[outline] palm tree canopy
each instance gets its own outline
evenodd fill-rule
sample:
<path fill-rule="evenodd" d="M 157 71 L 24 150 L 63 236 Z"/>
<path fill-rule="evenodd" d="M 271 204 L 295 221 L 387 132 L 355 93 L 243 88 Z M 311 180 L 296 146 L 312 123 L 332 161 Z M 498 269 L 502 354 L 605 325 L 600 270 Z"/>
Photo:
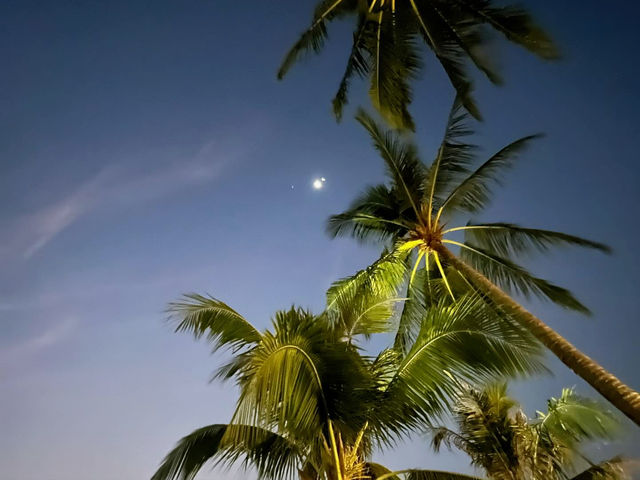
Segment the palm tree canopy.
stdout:
<path fill-rule="evenodd" d="M 343 213 L 330 217 L 326 228 L 331 236 L 350 236 L 363 241 L 373 240 L 384 244 L 385 252 L 366 273 L 380 276 L 369 280 L 373 288 L 383 288 L 376 284 L 392 281 L 408 282 L 407 298 L 424 296 L 425 292 L 414 292 L 423 264 L 426 275 L 426 296 L 444 292 L 454 299 L 460 289 L 475 292 L 485 298 L 499 316 L 511 316 L 570 368 L 640 426 L 640 394 L 582 352 L 516 301 L 512 295 L 532 296 L 551 301 L 562 307 L 587 314 L 589 310 L 568 290 L 535 275 L 516 262 L 523 256 L 547 251 L 550 247 L 579 246 L 607 253 L 611 250 L 604 244 L 560 232 L 520 226 L 513 223 L 476 222 L 472 219 L 489 205 L 496 186 L 502 184 L 504 173 L 515 165 L 528 145 L 540 135 L 530 135 L 512 142 L 484 160 L 480 159 L 476 146 L 468 141 L 470 134 L 469 116 L 458 97 L 453 105 L 442 142 L 430 165 L 421 161 L 413 144 L 396 132 L 385 130 L 362 110 L 356 117 L 369 134 L 387 169 L 388 182 L 367 188 Z M 408 315 L 401 318 L 395 345 L 401 347 L 408 344 L 419 327 L 409 321 L 420 316 Z M 390 279 L 384 263 L 405 264 L 404 276 L 396 274 Z M 459 223 L 465 215 L 467 219 L 466 225 Z M 432 278 L 441 285 L 432 286 Z"/>
<path fill-rule="evenodd" d="M 319 315 L 297 308 L 276 312 L 268 329 L 260 331 L 235 310 L 217 299 L 192 294 L 171 305 L 169 310 L 178 329 L 208 340 L 214 349 L 229 348 L 233 356 L 216 372 L 219 377 L 236 381 L 240 391 L 236 409 L 229 424 L 204 427 L 183 438 L 166 457 L 153 480 L 191 479 L 207 461 L 224 465 L 239 461 L 256 468 L 261 478 L 267 479 L 299 477 L 315 480 L 326 474 L 330 480 L 340 480 L 331 473 L 337 463 L 345 480 L 374 471 L 380 476 L 390 474 L 368 462 L 372 446 L 389 446 L 409 432 L 423 429 L 432 420 L 443 414 L 462 383 L 541 371 L 539 348 L 529 335 L 513 322 L 496 322 L 484 301 L 469 294 L 453 302 L 446 300 L 428 309 L 412 348 L 403 350 L 388 347 L 373 358 L 362 353 L 362 342 L 372 335 L 397 329 L 396 304 L 404 301 L 393 287 L 374 291 L 363 274 L 359 282 L 350 279 L 347 287 L 339 282 L 328 291 L 326 310 Z M 442 480 L 464 478 L 443 472 L 408 470 L 397 474 L 410 479 L 432 478 Z"/>
<path fill-rule="evenodd" d="M 611 412 L 595 401 L 579 396 L 571 389 L 565 389 L 560 397 L 549 400 L 547 413 L 538 412 L 537 418 L 529 419 L 520 408 L 517 402 L 508 396 L 505 383 L 488 385 L 482 389 L 468 388 L 459 398 L 453 410 L 457 432 L 444 427 L 433 428 L 432 444 L 436 451 L 443 446 L 459 448 L 470 456 L 472 464 L 484 470 L 490 478 L 497 480 L 525 480 L 531 478 L 566 479 L 575 468 L 575 458 L 586 459 L 580 452 L 580 446 L 589 441 L 614 438 L 620 427 L 619 419 Z M 573 478 L 579 479 L 598 478 L 605 480 L 616 480 L 625 478 L 625 462 L 619 456 L 598 464 L 593 464 Z"/>
<path fill-rule="evenodd" d="M 471 64 L 481 71 L 492 83 L 501 84 L 501 78 L 490 61 L 486 50 L 494 33 L 500 34 L 510 41 L 545 59 L 558 58 L 558 52 L 550 38 L 534 21 L 526 10 L 512 5 L 498 6 L 491 0 L 320 0 L 316 5 L 310 27 L 304 32 L 286 55 L 278 72 L 278 78 L 283 78 L 293 64 L 309 51 L 320 53 L 328 36 L 327 25 L 335 20 L 347 17 L 354 19 L 355 26 L 352 45 L 344 73 L 333 101 L 334 113 L 339 120 L 348 99 L 348 92 L 353 76 L 368 77 L 370 82 L 369 95 L 374 106 L 392 126 L 413 129 L 413 121 L 408 110 L 412 97 L 411 81 L 417 77 L 422 69 L 421 44 L 425 45 L 434 53 L 464 105 L 475 117 L 480 118 L 480 114 L 471 95 L 472 83 L 466 68 Z"/>
<path fill-rule="evenodd" d="M 544 252 L 553 247 L 578 246 L 609 252 L 609 248 L 603 244 L 560 232 L 524 227 L 511 223 L 474 222 L 470 217 L 478 215 L 490 203 L 495 187 L 501 185 L 505 173 L 516 165 L 525 150 L 538 135 L 530 135 L 512 142 L 484 160 L 479 157 L 478 148 L 467 139 L 473 133 L 468 113 L 463 109 L 460 100 L 456 99 L 448 119 L 444 137 L 432 163 L 422 162 L 414 145 L 394 132 L 383 128 L 361 109 L 356 117 L 369 134 L 386 167 L 388 182 L 366 188 L 344 212 L 330 217 L 326 229 L 331 236 L 350 236 L 362 241 L 381 242 L 397 256 L 414 252 L 414 273 L 422 260 L 427 270 L 432 270 L 445 281 L 450 277 L 447 264 L 442 264 L 436 250 L 446 244 L 460 249 L 460 258 L 508 293 L 535 296 L 549 300 L 563 307 L 587 313 L 588 309 L 567 290 L 532 274 L 515 262 L 518 257 Z M 466 215 L 469 219 L 466 224 L 457 223 Z M 406 281 L 406 276 L 396 274 L 397 279 Z M 445 282 L 446 288 L 451 292 L 450 282 Z M 465 234 L 461 240 L 456 239 L 458 234 Z M 378 264 L 378 271 L 385 270 Z M 381 277 L 381 282 L 390 281 Z"/>

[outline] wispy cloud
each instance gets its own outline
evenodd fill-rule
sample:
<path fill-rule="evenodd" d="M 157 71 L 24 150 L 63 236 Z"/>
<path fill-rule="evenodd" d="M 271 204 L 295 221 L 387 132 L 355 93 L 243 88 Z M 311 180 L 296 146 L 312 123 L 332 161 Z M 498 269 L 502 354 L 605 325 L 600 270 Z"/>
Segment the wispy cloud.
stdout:
<path fill-rule="evenodd" d="M 73 331 L 78 323 L 78 318 L 70 316 L 60 321 L 54 323 L 42 331 L 20 342 L 0 350 L 0 364 L 7 366 L 15 364 L 19 361 L 36 354 L 43 350 L 56 344 L 68 337 Z M 0 370 L 0 379 L 2 376 L 2 370 Z"/>
<path fill-rule="evenodd" d="M 134 163 L 109 165 L 58 201 L 22 218 L 17 219 L 11 227 L 5 230 L 4 238 L 0 240 L 0 254 L 15 256 L 22 256 L 25 260 L 32 257 L 63 231 L 89 214 L 101 208 L 108 207 L 122 209 L 152 201 L 191 187 L 209 182 L 219 176 L 225 165 L 241 156 L 239 152 L 220 151 L 216 142 L 209 142 L 190 158 L 186 158 L 145 169 L 143 165 Z"/>

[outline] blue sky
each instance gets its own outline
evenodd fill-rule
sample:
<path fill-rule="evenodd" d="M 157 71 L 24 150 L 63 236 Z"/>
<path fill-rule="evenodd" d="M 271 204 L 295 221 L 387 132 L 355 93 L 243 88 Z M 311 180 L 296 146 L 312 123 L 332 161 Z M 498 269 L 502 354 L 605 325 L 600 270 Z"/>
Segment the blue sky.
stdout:
<path fill-rule="evenodd" d="M 210 292 L 233 306 L 264 328 L 273 312 L 294 303 L 320 311 L 329 282 L 365 266 L 377 252 L 347 240 L 328 240 L 322 229 L 327 215 L 340 211 L 363 186 L 382 180 L 382 164 L 349 114 L 339 126 L 330 116 L 330 101 L 344 65 L 348 26 L 333 28 L 326 53 L 295 68 L 283 83 L 274 78 L 283 53 L 310 18 L 311 2 L 72 2 L 4 1 L 0 6 L 0 465 L 3 477 L 15 480 L 146 479 L 177 438 L 204 424 L 226 422 L 233 408 L 234 389 L 207 382 L 216 363 L 207 346 L 173 333 L 164 320 L 164 305 L 184 292 Z M 527 1 L 565 53 L 563 61 L 545 64 L 513 47 L 498 45 L 506 86 L 498 89 L 478 80 L 477 96 L 486 121 L 478 128 L 487 154 L 515 138 L 542 130 L 548 135 L 535 145 L 482 219 L 562 230 L 610 243 L 613 256 L 573 250 L 527 263 L 537 273 L 569 287 L 594 310 L 593 318 L 585 318 L 536 301 L 526 304 L 553 327 L 636 389 L 640 387 L 637 277 L 640 272 L 637 213 L 640 198 L 637 150 L 640 58 L 631 51 L 639 39 L 638 8 L 631 2 L 566 1 L 554 3 Z M 453 92 L 432 58 L 424 78 L 415 85 L 416 141 L 429 159 L 439 141 Z M 513 389 L 531 414 L 564 386 L 574 386 L 585 395 L 597 394 L 552 358 L 548 359 L 555 375 L 516 384 Z M 469 471 L 466 457 L 432 454 L 422 437 L 383 459 L 393 466 L 425 466 Z M 622 452 L 640 457 L 640 433 L 629 424 L 623 440 L 596 452 L 596 456 Z M 245 478 L 239 473 L 206 472 L 201 478 Z M 310 183 L 317 176 L 327 177 L 326 188 L 315 192 Z"/>

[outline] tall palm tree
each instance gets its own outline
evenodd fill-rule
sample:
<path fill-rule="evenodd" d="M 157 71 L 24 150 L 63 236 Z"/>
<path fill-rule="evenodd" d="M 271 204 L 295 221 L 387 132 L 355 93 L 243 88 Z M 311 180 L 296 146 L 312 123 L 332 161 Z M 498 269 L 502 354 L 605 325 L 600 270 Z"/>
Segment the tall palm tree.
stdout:
<path fill-rule="evenodd" d="M 558 57 L 558 51 L 550 39 L 525 10 L 514 6 L 497 6 L 490 0 L 320 0 L 315 8 L 311 25 L 287 53 L 278 72 L 278 78 L 282 78 L 299 58 L 308 51 L 321 52 L 327 37 L 327 23 L 349 16 L 355 20 L 353 42 L 345 71 L 333 102 L 334 113 L 339 120 L 347 100 L 350 82 L 354 75 L 370 78 L 369 95 L 374 106 L 392 126 L 413 129 L 413 121 L 408 111 L 412 96 L 410 83 L 422 69 L 420 43 L 424 43 L 435 55 L 467 109 L 476 117 L 480 115 L 471 95 L 472 83 L 465 69 L 470 62 L 495 84 L 501 84 L 501 79 L 490 61 L 486 51 L 491 35 L 496 32 L 542 58 L 551 59 Z"/>
<path fill-rule="evenodd" d="M 269 329 L 261 332 L 235 310 L 215 298 L 191 295 L 169 308 L 177 321 L 177 330 L 192 333 L 197 338 L 204 337 L 216 348 L 227 347 L 232 353 L 230 360 L 218 369 L 216 376 L 224 380 L 235 380 L 240 392 L 235 412 L 229 424 L 216 424 L 201 428 L 183 438 L 164 460 L 152 480 L 192 479 L 207 462 L 226 465 L 241 462 L 256 469 L 261 479 L 278 479 L 298 477 L 302 480 L 347 480 L 383 478 L 418 480 L 463 480 L 471 477 L 454 473 L 410 469 L 402 472 L 393 472 L 371 461 L 371 448 L 390 446 L 395 440 L 416 430 L 422 430 L 448 407 L 461 382 L 469 382 L 533 372 L 541 368 L 536 356 L 541 352 L 536 343 L 516 322 L 496 322 L 493 314 L 481 298 L 470 296 L 435 306 L 424 316 L 416 342 L 406 352 L 388 348 L 374 358 L 362 354 L 362 341 L 371 335 L 396 329 L 393 305 L 401 300 L 392 295 L 394 289 L 372 290 L 357 287 L 346 293 L 343 288 L 337 297 L 334 288 L 328 292 L 328 308 L 319 316 L 298 308 L 277 312 Z"/>
<path fill-rule="evenodd" d="M 499 310 L 515 318 L 564 363 L 640 426 L 640 395 L 579 350 L 513 299 L 510 294 L 534 295 L 551 301 L 563 307 L 585 313 L 589 310 L 567 290 L 535 276 L 514 261 L 515 257 L 545 250 L 555 246 L 580 246 L 608 252 L 606 245 L 563 233 L 523 227 L 509 223 L 477 223 L 470 221 L 465 225 L 458 224 L 461 215 L 477 214 L 488 205 L 494 186 L 500 183 L 504 172 L 514 165 L 518 157 L 537 135 L 524 137 L 509 144 L 484 161 L 478 162 L 476 148 L 464 139 L 473 132 L 468 124 L 469 116 L 456 100 L 449 117 L 444 137 L 433 162 L 428 166 L 419 159 L 415 146 L 391 131 L 386 131 L 361 110 L 356 118 L 367 130 L 386 165 L 389 183 L 367 188 L 345 212 L 331 217 L 328 222 L 328 233 L 333 236 L 347 235 L 363 240 L 372 239 L 392 248 L 376 264 L 396 261 L 399 257 L 412 255 L 415 260 L 413 273 L 423 262 L 428 274 L 432 271 L 438 272 L 450 295 L 454 296 L 450 280 L 453 275 L 484 296 Z M 401 277 L 385 278 L 385 270 L 379 267 L 371 271 L 377 273 L 381 283 L 397 281 Z M 458 234 L 464 234 L 464 239 L 456 239 Z"/>
<path fill-rule="evenodd" d="M 454 408 L 454 416 L 457 432 L 446 427 L 433 428 L 433 446 L 437 452 L 443 444 L 450 448 L 454 446 L 470 456 L 473 465 L 484 470 L 492 480 L 567 479 L 575 468 L 575 459 L 581 459 L 589 464 L 588 468 L 572 478 L 583 479 L 619 480 L 626 477 L 623 461 L 619 456 L 594 465 L 580 451 L 580 445 L 588 441 L 613 438 L 620 424 L 615 416 L 596 402 L 577 396 L 573 390 L 564 389 L 560 398 L 548 400 L 548 413 L 538 412 L 537 419 L 529 419 L 514 400 L 507 395 L 505 383 L 488 385 L 481 390 L 469 388 L 462 394 Z"/>

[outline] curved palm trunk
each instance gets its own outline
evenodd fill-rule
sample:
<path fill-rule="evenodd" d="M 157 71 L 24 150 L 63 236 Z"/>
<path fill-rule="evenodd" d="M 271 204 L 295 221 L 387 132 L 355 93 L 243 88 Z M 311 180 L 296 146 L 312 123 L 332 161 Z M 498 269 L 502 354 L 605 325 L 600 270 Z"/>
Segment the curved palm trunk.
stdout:
<path fill-rule="evenodd" d="M 616 377 L 579 350 L 564 338 L 520 305 L 483 275 L 458 258 L 444 246 L 440 246 L 437 251 L 448 263 L 478 286 L 481 290 L 495 302 L 507 308 L 521 325 L 528 330 L 544 345 L 550 350 L 566 365 L 595 389 L 636 424 L 640 427 L 640 394 L 623 383 Z"/>

